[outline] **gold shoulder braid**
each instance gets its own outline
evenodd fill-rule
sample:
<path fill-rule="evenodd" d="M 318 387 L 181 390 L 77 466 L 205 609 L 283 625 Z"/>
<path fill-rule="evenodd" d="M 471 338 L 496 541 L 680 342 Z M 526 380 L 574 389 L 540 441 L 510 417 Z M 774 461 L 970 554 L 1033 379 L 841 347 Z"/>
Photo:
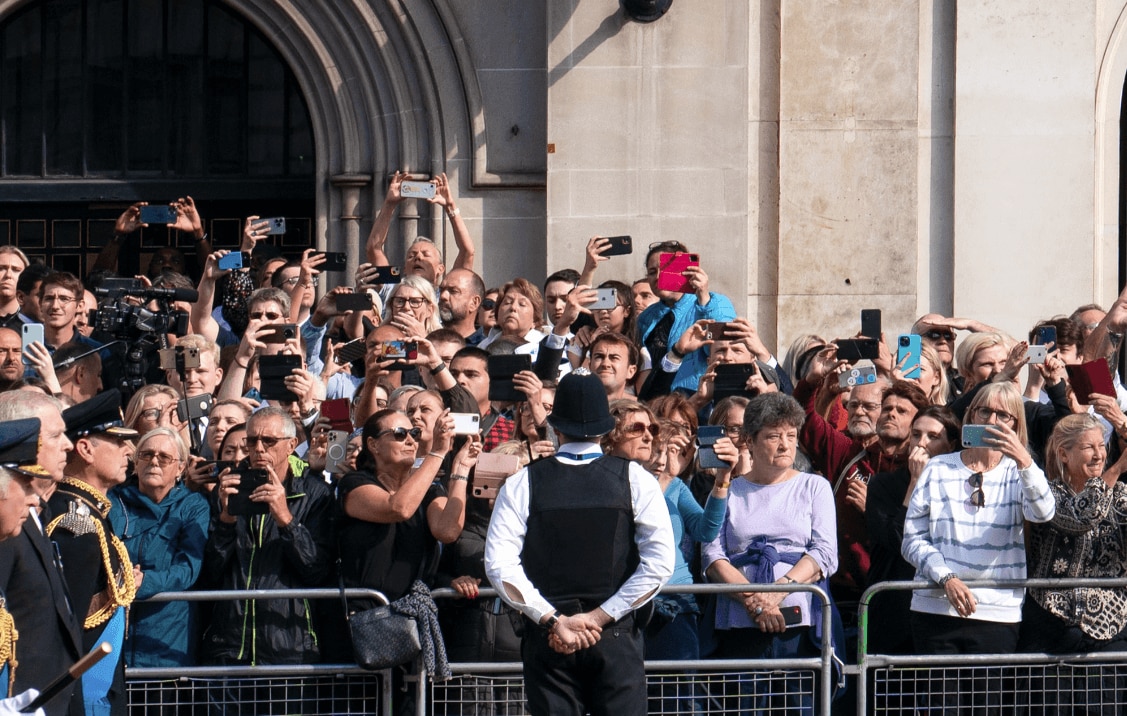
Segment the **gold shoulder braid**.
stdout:
<path fill-rule="evenodd" d="M 68 504 L 68 512 L 50 521 L 46 531 L 50 537 L 59 526 L 78 536 L 93 533 L 97 535 L 107 580 L 107 589 L 94 595 L 84 622 L 84 629 L 89 630 L 106 622 L 118 607 L 128 607 L 134 599 L 137 591 L 131 562 L 125 546 L 117 536 L 111 533 L 107 536 L 103 522 L 90 514 L 92 505 L 104 520 L 105 514 L 100 508 L 109 505 L 108 500 L 94 488 L 80 481 L 68 478 L 63 482 L 88 494 L 94 501 L 93 505 L 85 504 L 87 498 L 83 495 L 77 495 Z M 111 544 L 121 569 L 115 571 L 112 558 Z"/>
<path fill-rule="evenodd" d="M 6 663 L 8 667 L 8 678 L 7 693 L 11 694 L 14 688 L 15 675 L 18 664 L 16 656 L 16 643 L 19 637 L 13 618 L 6 608 L 6 599 L 0 595 L 0 662 Z"/>

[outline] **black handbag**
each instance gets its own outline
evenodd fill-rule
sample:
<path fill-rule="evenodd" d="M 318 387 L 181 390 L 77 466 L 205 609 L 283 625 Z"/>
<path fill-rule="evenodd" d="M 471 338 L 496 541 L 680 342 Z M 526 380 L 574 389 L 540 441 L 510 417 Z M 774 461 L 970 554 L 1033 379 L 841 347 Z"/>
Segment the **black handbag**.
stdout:
<path fill-rule="evenodd" d="M 398 613 L 389 604 L 353 613 L 349 612 L 342 578 L 340 578 L 341 599 L 352 642 L 354 657 L 358 665 L 367 670 L 381 670 L 414 661 L 422 652 L 417 622 L 414 618 Z"/>

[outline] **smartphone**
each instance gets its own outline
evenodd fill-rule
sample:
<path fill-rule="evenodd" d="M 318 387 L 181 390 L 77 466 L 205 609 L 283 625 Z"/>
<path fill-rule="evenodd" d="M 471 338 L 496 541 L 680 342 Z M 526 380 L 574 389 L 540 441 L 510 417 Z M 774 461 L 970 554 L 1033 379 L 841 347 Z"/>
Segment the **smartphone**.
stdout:
<path fill-rule="evenodd" d="M 990 435 L 987 432 L 988 426 L 971 424 L 962 426 L 961 443 L 962 447 L 966 448 L 983 447 L 989 447 L 984 440 Z"/>
<path fill-rule="evenodd" d="M 190 420 L 198 420 L 207 416 L 210 411 L 213 399 L 210 394 L 204 394 L 190 397 L 178 401 L 177 406 L 177 411 L 178 419 L 182 422 L 187 422 Z"/>
<path fill-rule="evenodd" d="M 508 477 L 519 471 L 521 467 L 519 456 L 496 453 L 480 453 L 474 471 L 472 493 L 474 497 L 486 499 L 496 498 L 498 491 Z"/>
<path fill-rule="evenodd" d="M 506 355 L 490 355 L 487 360 L 487 371 L 490 378 L 488 398 L 492 401 L 501 401 L 516 402 L 528 400 L 526 394 L 516 389 L 513 383 L 513 376 L 519 372 L 532 369 L 531 355 L 523 354 L 510 354 Z"/>
<path fill-rule="evenodd" d="M 792 626 L 800 624 L 802 620 L 801 609 L 799 606 L 786 606 L 780 607 L 780 611 L 784 619 L 785 626 Z"/>
<path fill-rule="evenodd" d="M 264 502 L 254 502 L 250 500 L 250 494 L 259 487 L 268 483 L 269 479 L 268 473 L 264 470 L 256 469 L 246 469 L 239 472 L 240 480 L 237 486 L 237 492 L 228 497 L 228 513 L 233 516 L 248 516 L 268 514 L 269 510 L 268 504 Z"/>
<path fill-rule="evenodd" d="M 347 445 L 349 441 L 350 431 L 340 430 L 330 430 L 328 434 L 328 441 L 326 459 L 326 470 L 331 473 L 339 473 L 347 453 Z"/>
<path fill-rule="evenodd" d="M 244 255 L 240 252 L 231 252 L 217 260 L 217 265 L 220 270 L 229 270 L 244 268 Z"/>
<path fill-rule="evenodd" d="M 342 365 L 363 359 L 367 351 L 367 347 L 363 338 L 359 338 L 340 345 L 336 347 L 334 354 L 334 360 L 337 364 Z"/>
<path fill-rule="evenodd" d="M 335 301 L 337 309 L 343 311 L 349 310 L 360 311 L 371 310 L 373 306 L 372 296 L 365 290 L 355 293 L 349 293 L 337 295 Z"/>
<path fill-rule="evenodd" d="M 476 413 L 451 413 L 450 415 L 454 422 L 454 435 L 476 435 L 480 430 L 480 416 Z"/>
<path fill-rule="evenodd" d="M 837 358 L 852 363 L 864 359 L 875 359 L 879 357 L 879 339 L 866 337 L 854 339 L 840 339 L 834 342 L 838 347 Z"/>
<path fill-rule="evenodd" d="M 741 363 L 719 364 L 713 366 L 713 370 L 716 374 L 713 384 L 713 399 L 717 402 L 727 397 L 735 395 L 750 396 L 747 386 L 748 380 L 756 373 L 758 368 L 756 363 Z"/>
<path fill-rule="evenodd" d="M 303 365 L 301 356 L 289 354 L 279 354 L 274 356 L 266 355 L 259 357 L 259 371 L 260 381 L 259 394 L 261 398 L 272 401 L 293 402 L 300 398 L 285 386 L 284 378 L 290 375 L 295 368 L 301 369 Z"/>
<path fill-rule="evenodd" d="M 351 408 L 349 399 L 345 398 L 326 400 L 321 404 L 321 416 L 330 421 L 330 431 L 344 431 L 351 432 L 353 427 L 350 408 Z"/>
<path fill-rule="evenodd" d="M 1035 345 L 1037 344 L 1028 346 L 1026 354 L 1029 364 L 1036 365 L 1042 365 L 1045 363 L 1048 351 L 1048 347 L 1045 345 Z"/>
<path fill-rule="evenodd" d="M 1033 344 L 1049 346 L 1049 351 L 1051 352 L 1056 350 L 1057 333 L 1056 326 L 1048 325 L 1037 327 Z"/>
<path fill-rule="evenodd" d="M 725 322 L 713 321 L 708 326 L 708 332 L 707 339 L 714 340 L 730 340 L 734 329 L 731 323 Z"/>
<path fill-rule="evenodd" d="M 152 205 L 140 207 L 140 219 L 142 223 L 149 224 L 172 224 L 176 222 L 177 218 L 177 210 L 172 205 Z"/>
<path fill-rule="evenodd" d="M 186 347 L 180 345 L 159 350 L 160 366 L 162 370 L 179 372 L 200 367 L 199 349 L 195 347 Z"/>
<path fill-rule="evenodd" d="M 699 266 L 699 255 L 694 253 L 660 253 L 659 258 L 660 273 L 658 277 L 657 288 L 661 290 L 684 293 L 692 292 L 692 288 L 682 273 L 684 269 L 693 266 Z"/>
<path fill-rule="evenodd" d="M 436 191 L 436 185 L 430 181 L 418 181 L 405 180 L 401 182 L 400 193 L 405 198 L 416 198 L 431 199 L 435 197 Z"/>
<path fill-rule="evenodd" d="M 342 272 L 347 270 L 347 254 L 342 252 L 324 252 L 325 261 L 318 268 L 323 272 Z"/>
<path fill-rule="evenodd" d="M 297 325 L 292 323 L 286 323 L 284 324 L 273 324 L 264 326 L 259 338 L 263 343 L 274 344 L 281 344 L 297 337 Z"/>
<path fill-rule="evenodd" d="M 916 334 L 905 334 L 898 337 L 897 359 L 896 364 L 901 366 L 902 375 L 907 379 L 920 379 L 920 360 L 922 345 L 921 336 Z"/>
<path fill-rule="evenodd" d="M 402 360 L 413 360 L 418 358 L 418 343 L 415 341 L 386 341 L 379 344 L 376 349 L 379 353 L 381 360 L 393 359 Z"/>
<path fill-rule="evenodd" d="M 266 222 L 268 223 L 265 233 L 268 235 L 281 235 L 286 233 L 286 220 L 282 217 L 271 217 L 257 220 L 255 223 Z"/>
<path fill-rule="evenodd" d="M 882 321 L 880 309 L 863 309 L 861 312 L 861 335 L 866 337 L 880 339 L 882 329 L 881 325 Z"/>
<path fill-rule="evenodd" d="M 38 342 L 45 345 L 44 330 L 42 323 L 26 323 L 21 326 L 22 334 L 22 340 L 21 347 L 23 358 L 23 362 L 26 366 L 30 364 L 27 357 L 27 350 L 29 345 L 33 342 Z"/>
<path fill-rule="evenodd" d="M 698 464 L 703 469 L 732 467 L 730 463 L 722 460 L 717 456 L 713 447 L 716 441 L 725 436 L 725 428 L 721 425 L 702 425 L 698 428 L 696 441 Z"/>
<path fill-rule="evenodd" d="M 604 256 L 625 255 L 632 253 L 632 238 L 627 234 L 622 236 L 616 236 L 606 237 L 609 244 L 600 254 Z"/>
<path fill-rule="evenodd" d="M 613 288 L 596 288 L 597 298 L 593 303 L 587 304 L 586 308 L 593 311 L 602 309 L 611 310 L 617 306 L 617 290 Z"/>
<path fill-rule="evenodd" d="M 369 278 L 370 283 L 375 284 L 393 284 L 400 283 L 402 278 L 401 273 L 401 268 L 397 266 L 379 266 L 374 268 L 374 271 Z"/>
<path fill-rule="evenodd" d="M 861 385 L 872 384 L 876 382 L 877 376 L 877 372 L 875 367 L 871 365 L 854 366 L 849 370 L 839 374 L 839 387 L 844 388 L 852 388 Z"/>

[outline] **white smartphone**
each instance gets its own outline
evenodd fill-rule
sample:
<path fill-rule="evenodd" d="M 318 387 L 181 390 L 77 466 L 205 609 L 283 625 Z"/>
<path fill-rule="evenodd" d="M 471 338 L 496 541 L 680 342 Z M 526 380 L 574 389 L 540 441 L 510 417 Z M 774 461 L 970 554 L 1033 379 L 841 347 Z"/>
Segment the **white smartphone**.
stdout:
<path fill-rule="evenodd" d="M 1027 349 L 1026 356 L 1028 359 L 1029 364 L 1044 364 L 1046 359 L 1048 346 L 1044 345 L 1030 345 Z"/>
<path fill-rule="evenodd" d="M 585 306 L 590 310 L 597 310 L 604 309 L 609 310 L 614 309 L 617 305 L 616 289 L 612 288 L 596 288 L 597 297 L 594 302 Z"/>
<path fill-rule="evenodd" d="M 406 180 L 401 183 L 401 195 L 406 198 L 419 198 L 430 199 L 435 197 L 436 191 L 436 185 L 432 182 L 414 181 Z"/>
<path fill-rule="evenodd" d="M 480 416 L 475 413 L 452 413 L 450 414 L 454 421 L 454 435 L 475 435 L 479 432 L 480 426 Z"/>
<path fill-rule="evenodd" d="M 43 324 L 38 323 L 26 323 L 22 325 L 22 345 L 23 363 L 28 366 L 30 363 L 27 357 L 27 350 L 30 343 L 37 342 L 45 344 Z"/>
<path fill-rule="evenodd" d="M 347 431 L 331 430 L 328 434 L 328 441 L 326 465 L 326 470 L 331 473 L 335 474 L 341 471 L 342 465 L 345 459 L 347 445 L 350 435 Z"/>

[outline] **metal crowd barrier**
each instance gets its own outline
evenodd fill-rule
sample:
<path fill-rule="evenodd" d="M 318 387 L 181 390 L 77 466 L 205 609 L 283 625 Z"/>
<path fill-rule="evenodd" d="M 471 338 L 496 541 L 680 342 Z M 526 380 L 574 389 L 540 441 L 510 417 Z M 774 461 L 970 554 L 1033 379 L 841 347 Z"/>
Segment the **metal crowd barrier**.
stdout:
<path fill-rule="evenodd" d="M 859 604 L 857 714 L 960 714 L 964 713 L 1041 714 L 1121 714 L 1127 704 L 1127 652 L 1064 654 L 1030 653 L 935 655 L 889 655 L 868 653 L 869 607 L 874 596 L 883 592 L 939 588 L 933 583 L 909 581 L 879 583 L 866 589 Z M 1108 579 L 1080 578 L 1074 579 L 982 580 L 966 581 L 967 587 L 1014 589 L 1036 588 L 1127 587 L 1127 578 Z"/>
<path fill-rule="evenodd" d="M 367 671 L 352 663 L 278 666 L 208 666 L 165 668 L 126 668 L 126 689 L 130 713 L 151 716 L 155 714 L 255 714 L 302 714 L 306 716 L 343 716 L 351 714 L 391 714 L 391 670 Z M 160 593 L 142 601 L 146 603 L 179 601 L 200 602 L 275 599 L 340 599 L 340 589 L 289 589 L 285 590 L 221 590 Z M 371 589 L 350 588 L 345 590 L 346 597 L 370 599 L 383 606 L 389 602 L 382 593 Z"/>
<path fill-rule="evenodd" d="M 784 702 L 786 697 L 799 697 L 817 705 L 817 714 L 829 716 L 835 681 L 832 644 L 827 637 L 822 643 L 820 657 L 770 660 L 740 660 L 648 661 L 645 665 L 650 696 L 651 714 L 714 714 L 751 713 L 732 705 L 746 698 L 756 701 L 753 713 L 787 715 L 802 713 Z M 453 716 L 523 716 L 526 712 L 522 665 L 515 663 L 451 663 L 453 678 L 443 682 L 427 679 L 418 703 L 418 715 Z M 831 607 L 826 593 L 815 584 L 756 584 L 753 590 L 761 592 L 810 592 L 821 599 L 823 624 L 831 624 Z M 670 586 L 661 589 L 661 594 L 722 594 L 748 591 L 748 585 L 703 584 Z M 459 597 L 453 589 L 439 589 L 432 592 L 436 601 Z M 497 597 L 494 589 L 480 589 L 479 599 Z"/>

